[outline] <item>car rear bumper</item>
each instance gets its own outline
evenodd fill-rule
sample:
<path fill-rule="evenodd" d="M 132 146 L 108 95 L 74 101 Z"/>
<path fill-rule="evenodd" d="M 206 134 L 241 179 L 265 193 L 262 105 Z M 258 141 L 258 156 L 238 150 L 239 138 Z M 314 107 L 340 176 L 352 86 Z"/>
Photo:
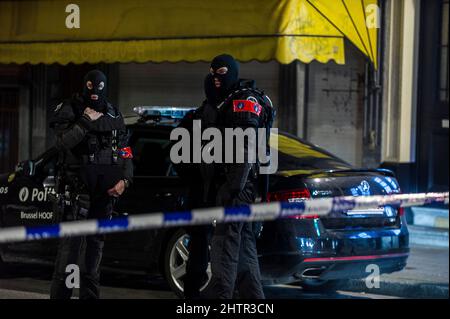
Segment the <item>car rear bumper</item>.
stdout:
<path fill-rule="evenodd" d="M 352 259 L 346 259 L 342 260 L 336 259 L 332 260 L 325 258 L 313 258 L 300 261 L 296 258 L 292 256 L 283 258 L 286 265 L 290 264 L 295 266 L 290 267 L 288 271 L 277 271 L 277 272 L 262 270 L 263 283 L 267 285 L 272 284 L 289 283 L 306 279 L 334 280 L 341 279 L 357 279 L 366 278 L 371 274 L 380 274 L 393 272 L 402 270 L 406 265 L 407 260 L 409 253 L 394 253 L 377 256 L 351 256 Z"/>
<path fill-rule="evenodd" d="M 312 278 L 324 280 L 365 278 L 375 271 L 379 271 L 380 274 L 398 271 L 404 269 L 409 253 L 409 234 L 406 226 L 403 222 L 399 228 L 343 231 L 330 231 L 322 229 L 318 232 L 312 221 L 302 221 L 303 232 L 294 231 L 292 227 L 285 236 L 272 241 L 273 245 L 267 249 L 261 250 L 259 260 L 264 284 L 288 283 L 308 278 Z M 267 248 L 267 243 L 260 246 Z M 313 223 L 311 227 L 307 223 Z"/>
<path fill-rule="evenodd" d="M 379 274 L 395 272 L 403 269 L 406 265 L 406 263 L 409 253 L 393 253 L 376 256 L 361 256 L 341 257 L 338 259 L 330 260 L 326 258 L 309 258 L 304 260 L 302 266 L 303 270 L 294 274 L 293 277 L 299 279 L 307 278 L 324 280 L 347 279 L 365 278 L 371 274 L 379 273 Z"/>

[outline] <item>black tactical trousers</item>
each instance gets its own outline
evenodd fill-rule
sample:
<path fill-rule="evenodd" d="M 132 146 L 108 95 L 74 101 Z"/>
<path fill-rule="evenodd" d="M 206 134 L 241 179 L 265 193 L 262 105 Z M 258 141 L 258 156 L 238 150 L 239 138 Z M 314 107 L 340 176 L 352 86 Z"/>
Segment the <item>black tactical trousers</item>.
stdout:
<path fill-rule="evenodd" d="M 100 266 L 104 244 L 104 235 L 95 235 L 95 236 L 62 238 L 60 242 L 56 259 L 51 289 L 50 298 L 55 299 L 67 299 L 71 297 L 73 289 L 66 286 L 66 280 L 70 274 L 66 272 L 67 266 L 72 264 L 78 266 L 80 271 L 80 299 L 85 299 L 100 298 L 99 290 Z M 89 165 L 81 171 L 80 176 L 86 187 L 89 193 L 90 199 L 90 205 L 87 218 L 103 218 L 109 218 L 112 212 L 113 199 L 107 194 L 107 190 L 113 187 L 121 178 L 121 173 L 117 168 L 105 165 Z M 86 216 L 81 216 L 75 211 L 71 217 L 78 220 L 86 218 Z"/>
<path fill-rule="evenodd" d="M 210 257 L 209 254 L 209 245 L 212 232 L 211 226 L 193 226 L 186 229 L 190 237 L 189 244 L 189 256 L 186 267 L 186 274 L 184 278 L 184 295 L 186 299 L 200 299 L 200 290 L 206 282 L 208 278 L 207 269 Z"/>
<path fill-rule="evenodd" d="M 261 282 L 261 278 L 256 246 L 256 232 L 252 223 L 238 222 L 222 223 L 216 226 L 211 242 L 211 263 L 212 277 L 210 289 L 207 297 L 225 299 L 232 299 L 236 289 L 240 298 L 247 299 L 263 299 L 265 298 Z M 221 193 L 226 197 L 226 190 L 219 191 L 218 203 L 227 206 L 235 206 L 252 203 L 254 196 L 254 192 L 252 187 L 247 187 L 235 198 L 228 199 L 221 203 Z"/>
<path fill-rule="evenodd" d="M 69 265 L 75 265 L 79 267 L 80 279 L 79 277 L 80 299 L 98 299 L 100 296 L 99 289 L 100 265 L 104 243 L 103 235 L 94 235 L 96 236 L 78 237 L 70 237 L 61 239 L 58 250 L 51 288 L 50 295 L 50 299 L 70 299 L 72 295 L 74 280 L 68 276 L 75 273 L 67 272 Z"/>
<path fill-rule="evenodd" d="M 218 224 L 211 242 L 211 268 L 213 274 L 211 284 L 211 297 L 223 299 L 231 299 L 236 289 L 240 298 L 247 299 L 264 299 L 264 294 L 261 283 L 261 279 L 257 254 L 255 234 L 251 223 L 236 222 L 234 223 Z"/>
<path fill-rule="evenodd" d="M 95 236 L 70 237 L 61 239 L 58 249 L 51 289 L 50 298 L 55 299 L 69 299 L 72 295 L 73 289 L 67 287 L 66 280 L 69 274 L 66 271 L 68 265 L 78 265 L 80 272 L 80 299 L 98 299 L 100 296 L 99 290 L 100 266 L 104 244 L 104 235 L 93 235 Z M 108 196 L 99 197 L 98 195 L 93 197 L 89 211 L 89 217 L 104 218 L 110 215 L 112 208 L 112 199 Z M 77 219 L 84 219 L 79 216 Z"/>

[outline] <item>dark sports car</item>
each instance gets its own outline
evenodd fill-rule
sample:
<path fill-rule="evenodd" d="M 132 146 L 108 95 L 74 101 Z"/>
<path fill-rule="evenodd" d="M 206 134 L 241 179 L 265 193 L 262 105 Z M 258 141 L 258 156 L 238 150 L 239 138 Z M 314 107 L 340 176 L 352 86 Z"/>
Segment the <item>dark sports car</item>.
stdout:
<path fill-rule="evenodd" d="M 288 283 L 299 282 L 304 289 L 313 290 L 335 289 L 346 285 L 345 281 L 351 278 L 363 278 L 369 275 L 374 264 L 379 267 L 380 274 L 402 270 L 405 266 L 409 251 L 408 242 L 408 231 L 402 210 L 388 206 L 369 210 L 354 210 L 337 213 L 324 217 L 294 217 L 264 223 L 258 239 L 258 251 L 264 284 Z M 399 193 L 399 186 L 392 172 L 381 169 L 358 169 L 320 148 L 286 133 L 271 136 L 278 139 L 279 164 L 277 173 L 270 178 L 269 201 L 298 201 L 313 198 L 349 195 L 358 196 Z M 130 143 L 134 153 L 135 180 L 132 186 L 119 201 L 114 216 L 185 209 L 187 189 L 175 172 L 169 158 L 169 135 L 176 121 L 160 121 L 151 116 L 147 120 L 143 118 L 128 125 L 131 134 Z M 188 248 L 189 238 L 183 228 L 169 228 L 107 235 L 103 262 L 104 266 L 164 275 L 172 289 L 181 296 L 183 288 L 182 281 L 189 252 Z M 49 224 L 58 220 L 48 200 L 53 188 L 55 157 L 45 153 L 34 160 L 20 163 L 30 169 L 0 175 L 0 224 L 1 228 L 22 225 L 38 225 Z M 1 245 L 1 261 L 6 262 L 12 258 L 37 261 L 53 261 L 56 251 L 57 239 Z"/>

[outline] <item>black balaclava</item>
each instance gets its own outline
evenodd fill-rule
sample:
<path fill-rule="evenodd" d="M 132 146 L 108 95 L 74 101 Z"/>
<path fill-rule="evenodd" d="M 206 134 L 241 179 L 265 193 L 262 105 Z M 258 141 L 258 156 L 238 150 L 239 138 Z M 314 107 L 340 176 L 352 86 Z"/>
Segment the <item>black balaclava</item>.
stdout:
<path fill-rule="evenodd" d="M 90 107 L 98 111 L 103 111 L 106 106 L 106 87 L 107 83 L 105 74 L 98 70 L 92 70 L 85 75 L 84 79 L 83 96 L 86 106 Z"/>
<path fill-rule="evenodd" d="M 206 77 L 205 82 L 205 92 L 207 97 L 213 98 L 217 100 L 221 100 L 225 98 L 229 95 L 239 81 L 239 65 L 237 61 L 230 55 L 226 54 L 221 54 L 223 55 L 216 56 L 211 63 L 211 70 L 210 74 Z M 226 74 L 218 74 L 216 71 L 223 67 L 229 68 Z M 214 78 L 217 78 L 221 84 L 220 88 L 216 88 L 214 84 Z"/>
<path fill-rule="evenodd" d="M 209 104 L 215 106 L 220 103 L 220 99 L 218 95 L 218 92 L 215 87 L 214 83 L 214 79 L 212 75 L 212 74 L 208 74 L 205 78 L 204 83 L 204 89 L 206 97 L 207 100 Z"/>

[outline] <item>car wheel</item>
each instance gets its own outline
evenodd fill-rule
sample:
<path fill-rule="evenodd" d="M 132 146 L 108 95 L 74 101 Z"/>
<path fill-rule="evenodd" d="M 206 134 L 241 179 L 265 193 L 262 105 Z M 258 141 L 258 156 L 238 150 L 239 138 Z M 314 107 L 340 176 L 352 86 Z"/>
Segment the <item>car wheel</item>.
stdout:
<path fill-rule="evenodd" d="M 299 284 L 303 289 L 304 291 L 309 292 L 334 292 L 344 287 L 348 281 L 344 279 L 338 280 L 331 280 L 309 279 L 303 279 Z"/>
<path fill-rule="evenodd" d="M 179 229 L 171 236 L 166 247 L 164 257 L 164 274 L 167 281 L 173 292 L 175 292 L 178 297 L 183 298 L 184 284 L 183 280 L 186 274 L 186 266 L 189 255 L 188 245 L 189 243 L 189 236 L 184 229 Z M 207 272 L 208 278 L 204 285 L 201 287 L 201 291 L 205 290 L 210 283 L 211 275 L 211 267 L 209 262 Z"/>

